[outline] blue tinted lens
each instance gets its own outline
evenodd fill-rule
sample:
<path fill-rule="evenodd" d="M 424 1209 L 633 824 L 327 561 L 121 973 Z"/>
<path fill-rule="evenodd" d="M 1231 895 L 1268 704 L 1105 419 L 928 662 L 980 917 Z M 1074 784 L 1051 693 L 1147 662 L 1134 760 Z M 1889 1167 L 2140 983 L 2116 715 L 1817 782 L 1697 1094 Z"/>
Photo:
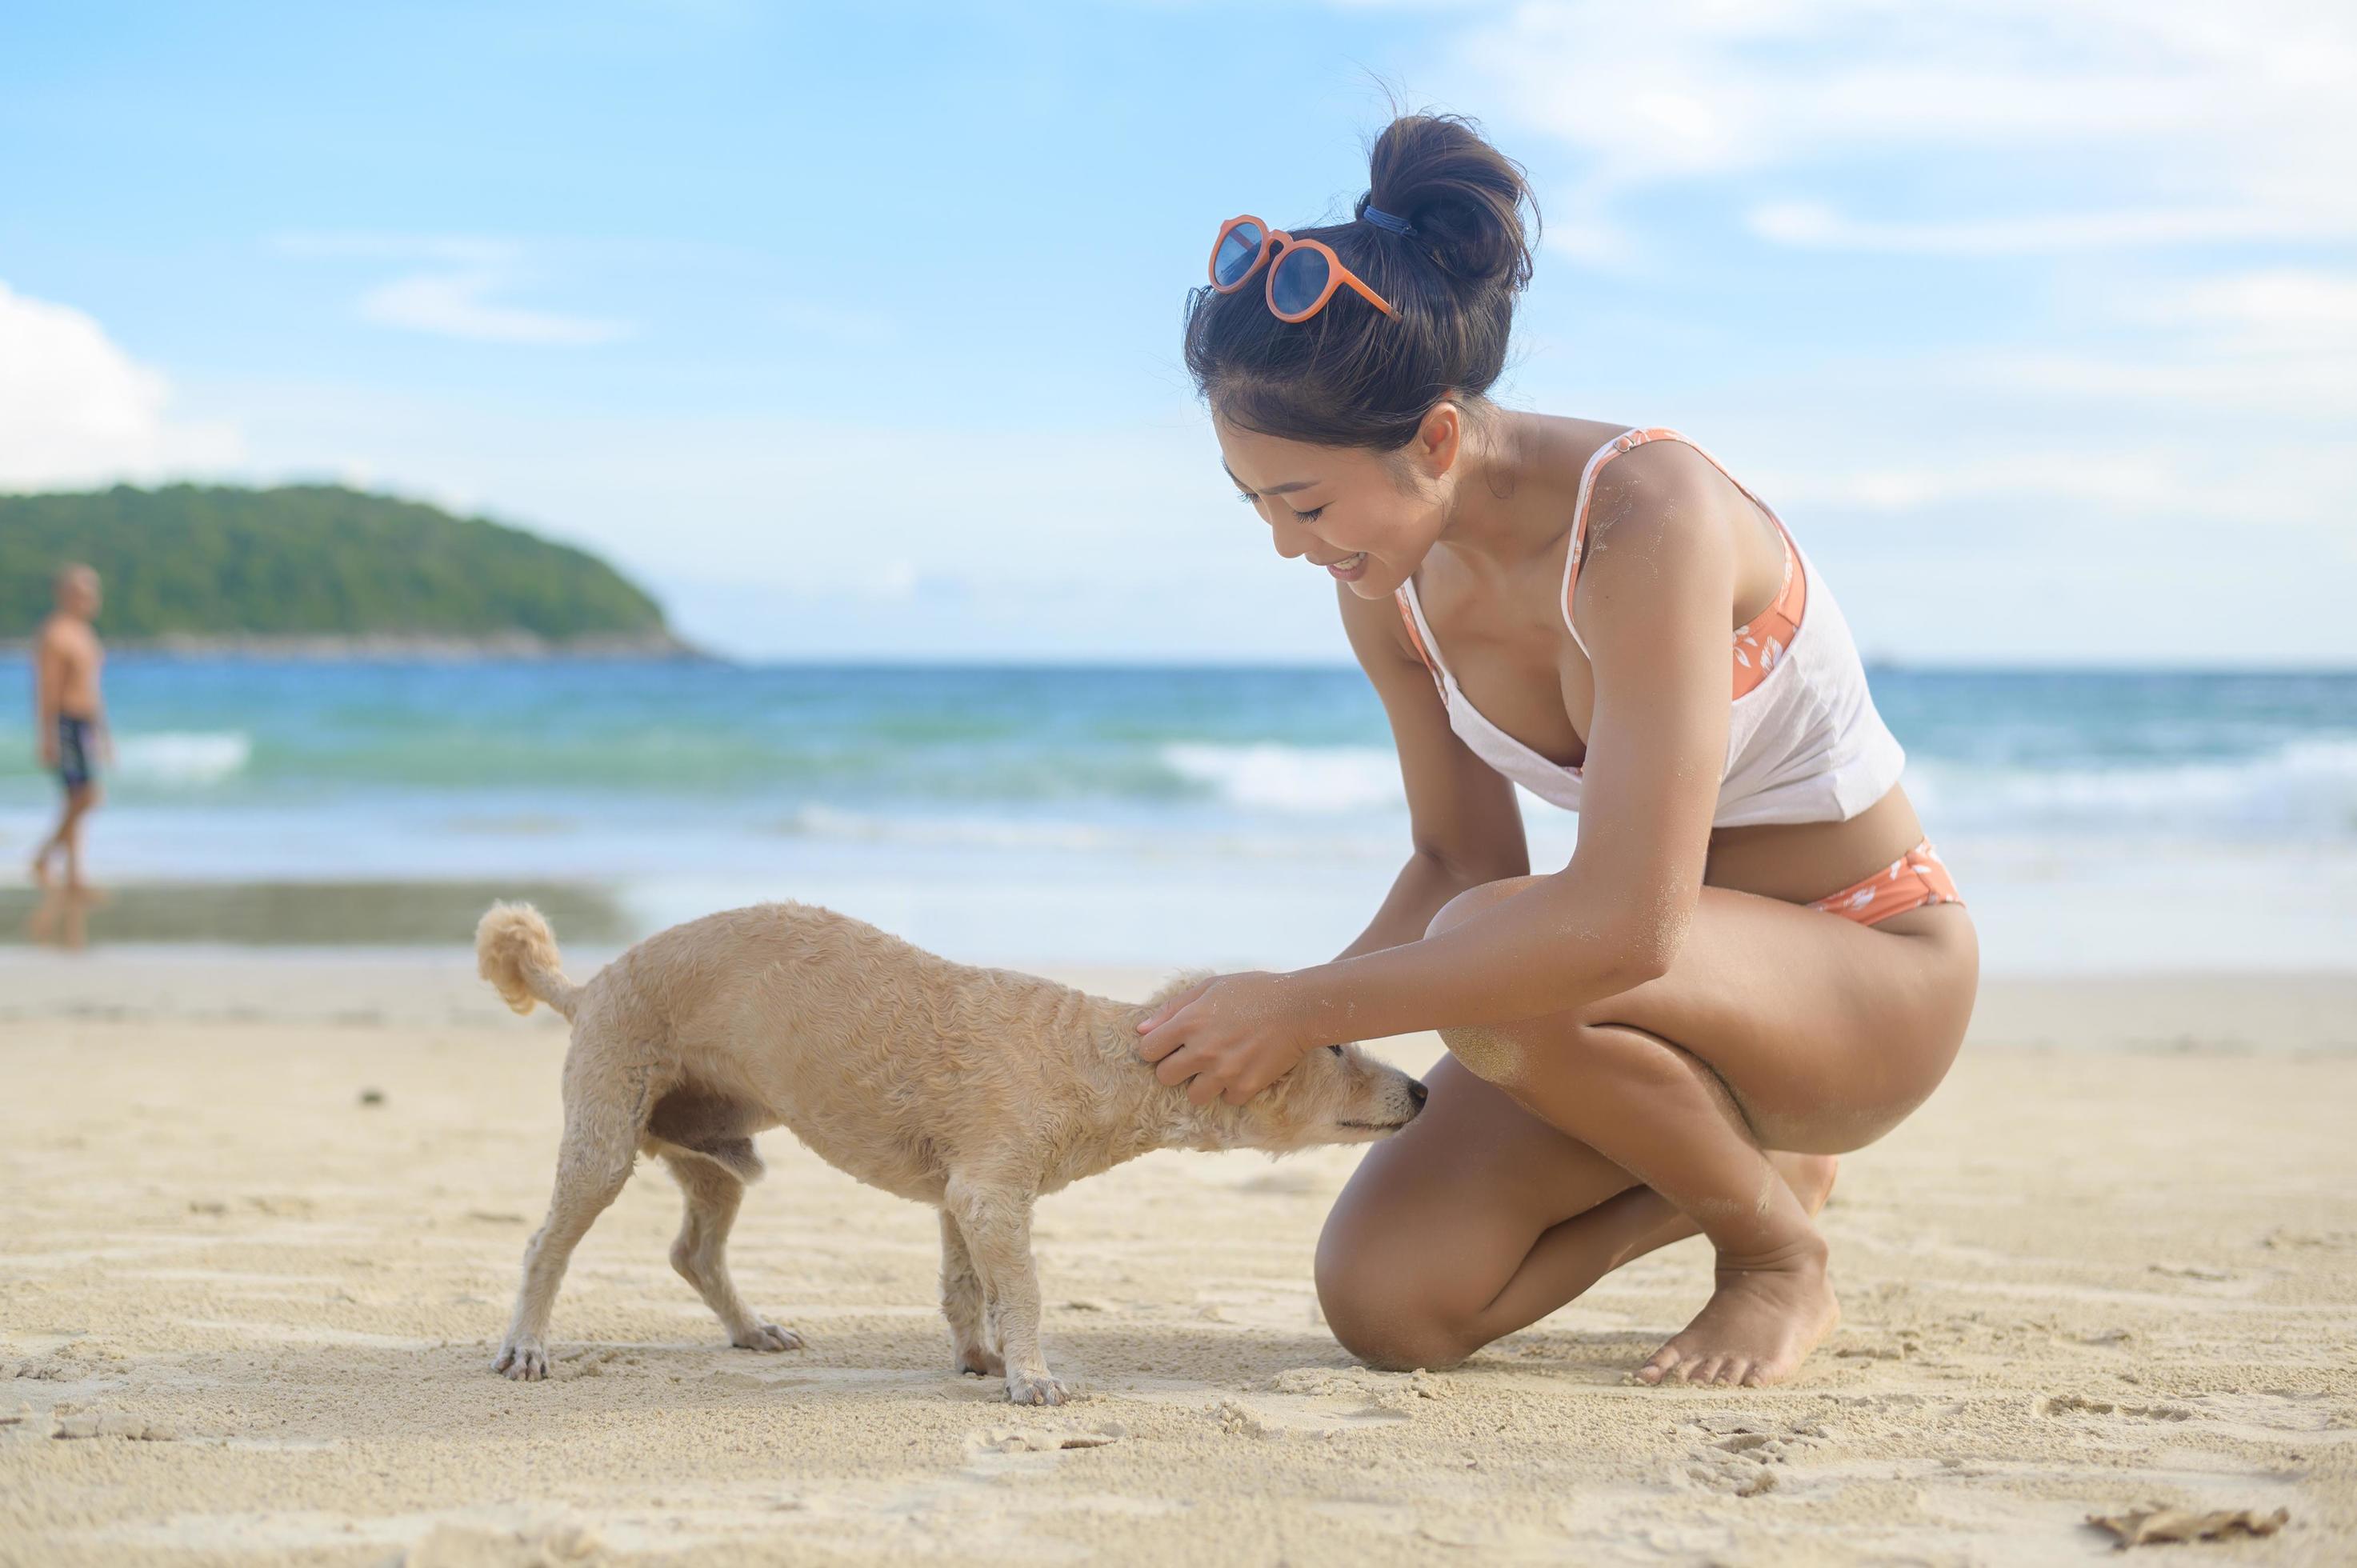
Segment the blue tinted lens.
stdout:
<path fill-rule="evenodd" d="M 1322 253 L 1305 248 L 1289 249 L 1275 263 L 1271 275 L 1271 301 L 1278 313 L 1288 316 L 1300 314 L 1314 305 L 1327 287 L 1331 269 Z"/>
<path fill-rule="evenodd" d="M 1214 268 L 1216 282 L 1222 286 L 1232 286 L 1245 274 L 1259 252 L 1265 237 L 1262 230 L 1256 224 L 1245 223 L 1232 229 L 1220 243 Z"/>

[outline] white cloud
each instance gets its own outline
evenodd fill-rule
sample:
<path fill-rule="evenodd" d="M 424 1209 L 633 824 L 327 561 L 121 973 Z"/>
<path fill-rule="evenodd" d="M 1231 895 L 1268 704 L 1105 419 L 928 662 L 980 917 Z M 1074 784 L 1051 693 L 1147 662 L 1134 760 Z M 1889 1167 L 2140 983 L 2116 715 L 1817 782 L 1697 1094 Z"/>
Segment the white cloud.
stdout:
<path fill-rule="evenodd" d="M 243 451 L 237 427 L 221 422 L 191 422 L 173 416 L 171 386 L 161 373 L 135 360 L 89 316 L 74 307 L 18 295 L 0 283 L 0 489 L 17 490 L 96 486 L 124 480 L 149 480 L 235 464 Z"/>
<path fill-rule="evenodd" d="M 1781 508 L 1834 504 L 1872 513 L 1903 515 L 1955 501 L 2032 499 L 2076 503 L 2068 513 L 2083 525 L 2093 510 L 2139 524 L 2156 520 L 2234 517 L 2243 521 L 2303 527 L 2340 513 L 2312 485 L 2318 475 L 2306 469 L 2252 473 L 2217 463 L 2214 454 L 2186 455 L 2171 449 L 2126 446 L 2111 437 L 2072 452 L 1997 452 L 1960 463 L 1845 468 L 1830 465 L 1783 471 L 1758 467 L 1746 472 L 1746 481 Z"/>
<path fill-rule="evenodd" d="M 425 268 L 370 287 L 357 305 L 361 317 L 382 326 L 470 341 L 543 347 L 584 347 L 619 341 L 636 334 L 633 322 L 533 309 L 499 298 L 531 281 L 524 246 L 513 241 L 490 236 L 354 231 L 293 231 L 272 236 L 267 246 L 280 254 L 305 260 L 398 263 Z"/>
<path fill-rule="evenodd" d="M 633 328 L 628 322 L 539 311 L 500 303 L 489 296 L 512 282 L 510 275 L 495 269 L 418 274 L 371 288 L 359 302 L 361 317 L 377 324 L 465 340 L 537 346 L 591 346 L 616 341 L 631 335 Z"/>
<path fill-rule="evenodd" d="M 1699 204 L 1731 205 L 1769 251 L 1745 255 L 1774 286 L 1839 319 L 1817 277 L 1874 277 L 1878 308 L 1920 279 L 1924 308 L 1904 327 L 1881 307 L 1770 368 L 1739 352 L 1726 368 L 1682 352 L 1676 335 L 1609 371 L 1583 362 L 1561 402 L 1634 410 L 1701 435 L 1779 505 L 1823 559 L 1864 638 L 1914 656 L 2029 659 L 2140 646 L 2153 604 L 2202 603 L 2173 656 L 2347 658 L 2348 639 L 2328 607 L 2357 590 L 2357 533 L 2345 520 L 2357 456 L 2357 279 L 2344 261 L 2357 230 L 2357 9 L 2266 0 L 2225 9 L 2192 0 L 1988 0 L 1966 8 L 1874 0 L 1663 0 L 1645 6 L 1535 0 L 1495 16 L 1460 51 L 1494 117 L 1549 134 L 1571 160 L 1553 159 L 1547 211 L 1571 208 L 1584 233 L 1569 252 L 1621 273 L 1652 316 L 1706 319 L 1740 348 L 1746 335 L 1658 263 L 1652 216 L 1671 209 L 1692 233 Z M 1835 272 L 1781 251 L 1869 252 L 1890 263 Z M 2251 266 L 2253 246 L 2301 247 L 2306 264 Z M 1992 606 L 2006 610 L 2002 642 L 1973 646 Z"/>
<path fill-rule="evenodd" d="M 2291 318 L 2238 330 L 2219 330 L 2219 323 L 2185 314 L 2172 318 L 2180 329 L 2173 340 L 2101 352 L 2032 349 L 1960 352 L 1916 365 L 1916 374 L 1948 385 L 2006 395 L 2028 419 L 2060 403 L 2078 404 L 2080 414 L 2113 424 L 2163 406 L 2209 415 L 2219 444 L 2229 445 L 2258 435 L 2323 434 L 2357 428 L 2357 335 L 2329 318 Z M 2357 486 L 2357 473 L 2346 473 L 2333 487 L 2343 495 Z"/>
<path fill-rule="evenodd" d="M 1761 238 L 1798 247 L 1941 255 L 2015 256 L 2171 244 L 2330 238 L 2346 231 L 2343 222 L 2330 214 L 2280 212 L 2256 208 L 2163 208 L 1927 222 L 1871 220 L 1847 217 L 1819 202 L 1782 202 L 1759 205 L 1748 216 L 1749 227 Z"/>
<path fill-rule="evenodd" d="M 2232 235 L 2357 234 L 2357 12 L 2343 5 L 2255 0 L 2223 10 L 2205 0 L 1987 0 L 1968 8 L 1857 0 L 1730 5 L 1720 0 L 1536 0 L 1472 34 L 1459 59 L 1505 100 L 1510 117 L 1553 134 L 1586 158 L 1587 188 L 1572 205 L 1605 206 L 1615 194 L 1672 179 L 1810 173 L 1901 154 L 1979 159 L 1982 186 L 2022 190 L 2024 200 L 2092 178 L 2126 210 L 2087 218 L 2023 218 L 1997 209 L 1979 219 L 1886 226 L 1801 208 L 1770 209 L 1763 226 L 1772 238 L 1909 249 L 2158 244 Z"/>
<path fill-rule="evenodd" d="M 2206 323 L 2231 329 L 2238 342 L 2252 348 L 2322 348 L 2336 339 L 2344 350 L 2357 336 L 2357 275 L 2297 268 L 2269 268 L 2210 278 L 2165 292 L 2132 313 L 2150 319 Z"/>

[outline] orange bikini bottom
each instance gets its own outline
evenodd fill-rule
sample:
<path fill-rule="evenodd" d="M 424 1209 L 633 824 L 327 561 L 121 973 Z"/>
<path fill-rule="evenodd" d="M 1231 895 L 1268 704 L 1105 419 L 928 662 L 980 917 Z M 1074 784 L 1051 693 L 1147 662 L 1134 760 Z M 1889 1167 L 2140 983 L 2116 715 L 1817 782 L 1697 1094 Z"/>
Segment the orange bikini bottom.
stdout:
<path fill-rule="evenodd" d="M 1900 914 L 1931 906 L 1962 901 L 1952 876 L 1927 839 L 1884 869 L 1829 897 L 1811 902 L 1810 908 L 1870 926 Z"/>

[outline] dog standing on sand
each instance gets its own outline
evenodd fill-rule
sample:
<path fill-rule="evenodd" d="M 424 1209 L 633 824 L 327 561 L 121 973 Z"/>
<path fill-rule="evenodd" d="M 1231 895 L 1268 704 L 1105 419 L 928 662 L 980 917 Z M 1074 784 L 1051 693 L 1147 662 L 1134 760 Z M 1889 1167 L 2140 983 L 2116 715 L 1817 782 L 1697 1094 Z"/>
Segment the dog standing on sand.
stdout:
<path fill-rule="evenodd" d="M 1034 976 L 952 963 L 856 920 L 813 907 L 781 902 L 716 914 L 657 933 L 576 987 L 565 978 L 551 929 L 529 905 L 494 905 L 476 933 L 479 972 L 519 1014 L 543 1001 L 574 1025 L 563 1077 L 565 1125 L 549 1215 L 526 1249 L 522 1292 L 493 1369 L 521 1381 L 546 1376 L 549 1314 L 571 1251 L 627 1181 L 640 1151 L 662 1156 L 684 1192 L 685 1214 L 670 1259 L 744 1348 L 785 1351 L 802 1340 L 746 1306 L 726 1269 L 724 1248 L 746 1185 L 762 1173 L 752 1135 L 783 1124 L 824 1160 L 863 1181 L 939 1209 L 942 1241 L 942 1298 L 957 1367 L 974 1375 L 1003 1375 L 1011 1402 L 1057 1405 L 1068 1395 L 1042 1359 L 1029 1220 L 1036 1197 L 1157 1148 L 1257 1149 L 1271 1153 L 1384 1138 L 1413 1120 L 1426 1098 L 1421 1083 L 1347 1045 L 1317 1052 L 1246 1105 L 1194 1105 L 1137 1057 L 1135 1025 L 1157 1004 L 1110 1002 Z"/>

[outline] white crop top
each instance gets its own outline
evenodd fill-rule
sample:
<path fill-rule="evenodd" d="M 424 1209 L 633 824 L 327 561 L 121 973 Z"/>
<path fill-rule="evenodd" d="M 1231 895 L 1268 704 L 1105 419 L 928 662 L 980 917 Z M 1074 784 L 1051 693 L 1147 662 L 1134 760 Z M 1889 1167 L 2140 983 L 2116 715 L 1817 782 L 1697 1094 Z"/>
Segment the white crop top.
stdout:
<path fill-rule="evenodd" d="M 1613 458 L 1655 439 L 1684 441 L 1726 475 L 1776 525 L 1786 545 L 1785 583 L 1773 607 L 1733 633 L 1734 693 L 1727 751 L 1713 827 L 1846 821 L 1878 800 L 1900 780 L 1905 754 L 1873 706 L 1860 656 L 1832 595 L 1775 513 L 1706 451 L 1674 431 L 1655 428 L 1628 431 L 1598 449 L 1587 463 L 1577 495 L 1562 596 L 1566 629 L 1586 651 L 1572 617 L 1572 598 L 1582 557 L 1591 491 L 1598 470 Z M 1413 643 L 1434 677 L 1454 732 L 1491 768 L 1555 805 L 1577 811 L 1580 803 L 1582 769 L 1555 764 L 1493 725 L 1467 701 L 1441 656 L 1410 578 L 1397 596 Z"/>

